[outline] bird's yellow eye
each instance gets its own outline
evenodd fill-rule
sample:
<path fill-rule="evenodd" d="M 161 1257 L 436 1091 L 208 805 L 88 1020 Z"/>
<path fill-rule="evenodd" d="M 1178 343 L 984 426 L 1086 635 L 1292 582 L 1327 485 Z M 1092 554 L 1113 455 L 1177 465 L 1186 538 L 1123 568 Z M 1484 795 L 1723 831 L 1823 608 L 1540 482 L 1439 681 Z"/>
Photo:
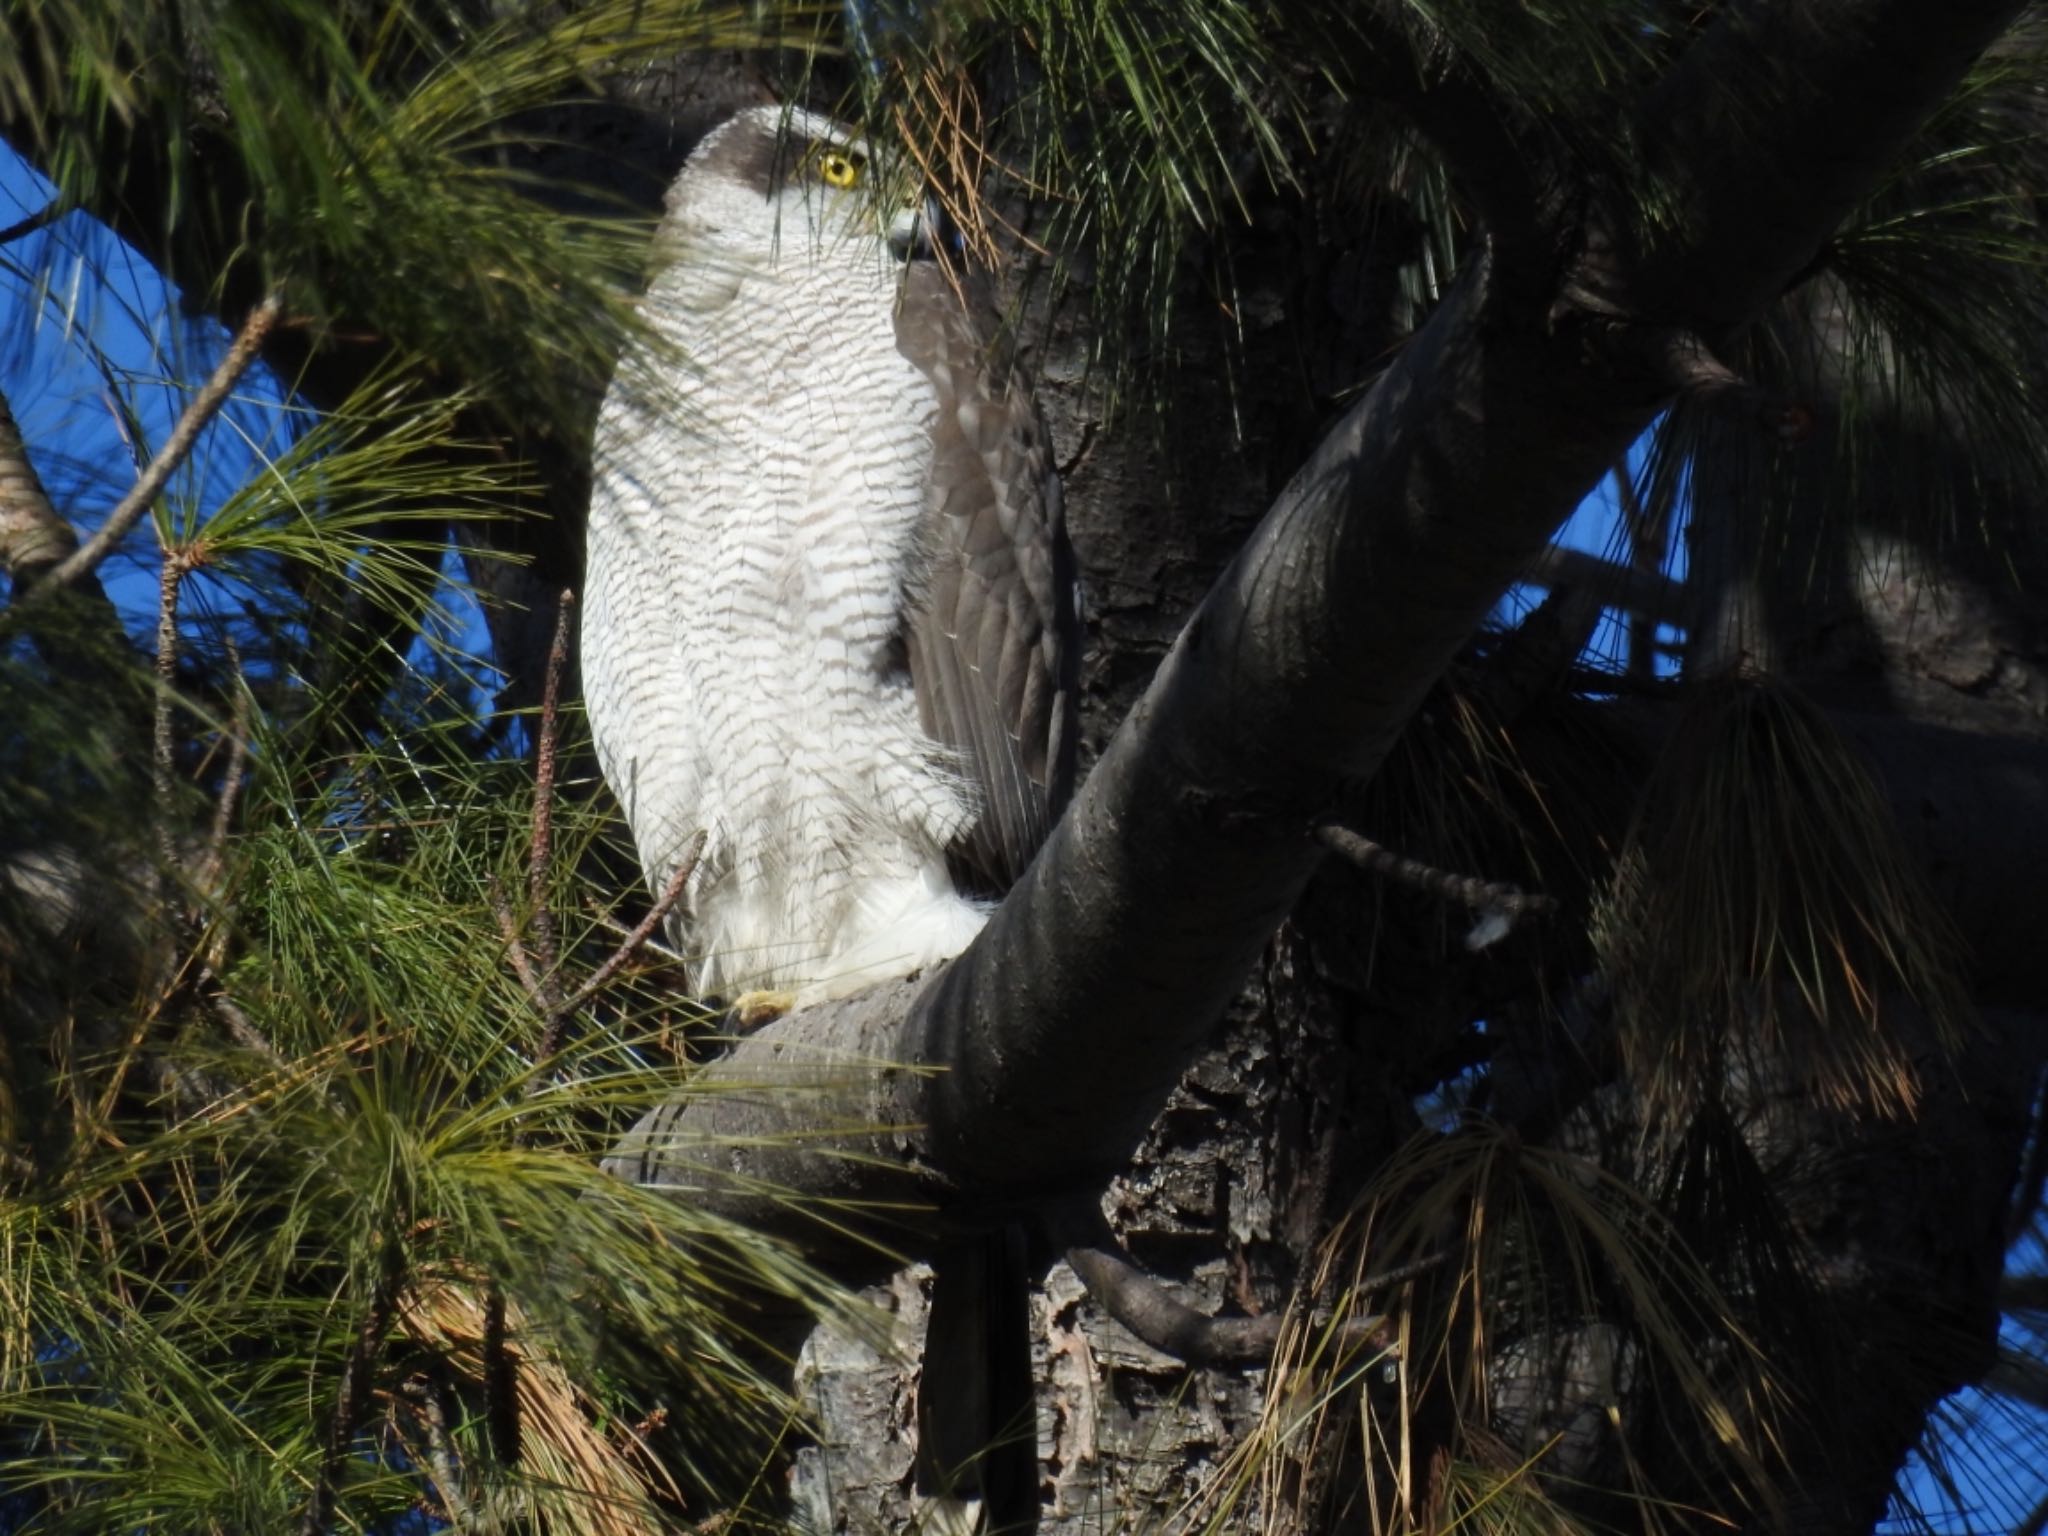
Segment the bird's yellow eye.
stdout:
<path fill-rule="evenodd" d="M 817 175 L 828 186 L 842 190 L 854 188 L 862 178 L 863 162 L 856 156 L 838 150 L 825 150 L 818 155 L 816 163 Z"/>

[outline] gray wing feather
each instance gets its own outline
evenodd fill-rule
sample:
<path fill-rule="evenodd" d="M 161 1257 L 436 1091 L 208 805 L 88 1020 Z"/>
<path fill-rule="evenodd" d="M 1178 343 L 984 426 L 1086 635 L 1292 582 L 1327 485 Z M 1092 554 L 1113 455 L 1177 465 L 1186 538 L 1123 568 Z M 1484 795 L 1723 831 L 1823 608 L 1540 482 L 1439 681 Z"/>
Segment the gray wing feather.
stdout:
<path fill-rule="evenodd" d="M 954 850 L 955 871 L 980 893 L 999 894 L 1021 874 L 1065 803 L 1073 779 L 1079 638 L 1074 566 L 1049 439 L 1029 393 L 994 359 L 973 317 L 935 262 L 911 262 L 896 320 L 897 349 L 931 379 L 938 401 L 921 570 L 911 573 L 905 649 L 926 733 L 956 752 L 979 791 L 982 813 L 969 837 Z"/>

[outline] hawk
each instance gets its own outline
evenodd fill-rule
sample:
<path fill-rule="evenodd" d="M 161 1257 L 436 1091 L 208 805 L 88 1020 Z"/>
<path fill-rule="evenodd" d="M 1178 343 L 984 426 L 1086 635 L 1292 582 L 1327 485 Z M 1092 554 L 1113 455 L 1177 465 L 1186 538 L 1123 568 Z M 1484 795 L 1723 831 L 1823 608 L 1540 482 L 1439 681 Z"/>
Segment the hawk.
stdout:
<path fill-rule="evenodd" d="M 675 935 L 703 992 L 794 991 L 800 1004 L 913 972 L 960 951 L 1042 842 L 1072 785 L 1078 631 L 1075 575 L 1048 438 L 1028 392 L 994 356 L 978 316 L 933 248 L 940 222 L 897 163 L 842 125 L 803 111 L 764 106 L 733 117 L 697 146 L 671 191 L 643 315 L 673 357 L 624 366 L 602 405 L 594 447 L 581 653 L 588 714 L 604 774 L 622 803 L 651 885 L 665 888 L 700 829 L 704 849 L 687 883 Z M 925 1478 L 980 1501 L 992 1528 L 1028 1528 L 1038 1511 L 1024 1262 L 1019 1231 L 998 1221 L 938 1256 L 920 1396 L 920 1459 Z"/>
<path fill-rule="evenodd" d="M 995 361 L 981 326 L 932 248 L 935 219 L 887 159 L 846 128 L 810 113 L 770 106 L 746 110 L 705 137 L 672 187 L 643 315 L 674 366 L 623 368 L 603 404 L 595 437 L 581 653 L 588 713 L 603 772 L 620 799 L 651 885 L 664 888 L 699 829 L 705 838 L 675 933 L 706 995 L 770 988 L 821 999 L 922 968 L 962 950 L 1043 839 L 1072 782 L 1078 645 L 1074 572 L 1048 440 L 1029 393 Z"/>

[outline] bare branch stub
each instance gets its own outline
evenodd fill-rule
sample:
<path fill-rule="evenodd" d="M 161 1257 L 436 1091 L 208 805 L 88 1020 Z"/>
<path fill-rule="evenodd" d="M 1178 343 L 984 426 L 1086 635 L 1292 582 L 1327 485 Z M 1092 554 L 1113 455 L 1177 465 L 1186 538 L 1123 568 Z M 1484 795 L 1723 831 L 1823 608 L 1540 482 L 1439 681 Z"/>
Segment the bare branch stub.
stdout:
<path fill-rule="evenodd" d="M 566 588 L 559 594 L 556 619 L 545 669 L 543 696 L 535 743 L 535 795 L 528 863 L 529 901 L 540 969 L 552 1013 L 559 1009 L 559 989 L 554 975 L 560 963 L 559 942 L 547 898 L 552 864 L 553 807 L 559 743 L 561 687 L 567 664 L 570 622 L 575 602 L 574 592 Z"/>
<path fill-rule="evenodd" d="M 1483 913 L 1497 913 L 1512 917 L 1546 914 L 1556 911 L 1555 897 L 1524 892 L 1515 886 L 1458 874 L 1394 852 L 1373 840 L 1335 823 L 1327 822 L 1318 826 L 1314 835 L 1319 842 L 1369 872 Z"/>
<path fill-rule="evenodd" d="M 536 1012 L 545 1022 L 549 1013 L 541 981 L 534 969 L 502 885 L 494 876 L 489 883 L 488 894 L 493 913 L 506 947 L 509 962 Z"/>
<path fill-rule="evenodd" d="M 1664 376 L 1679 393 L 1699 399 L 1731 399 L 1748 409 L 1759 428 L 1774 436 L 1785 448 L 1798 447 L 1812 435 L 1816 421 L 1814 410 L 1805 403 L 1781 398 L 1763 389 L 1725 365 L 1696 333 L 1679 329 L 1664 336 L 1657 364 Z"/>
<path fill-rule="evenodd" d="M 402 1266 L 389 1255 L 344 1361 L 341 1379 L 325 1431 L 322 1460 L 299 1530 L 299 1536 L 324 1536 L 333 1519 L 336 1490 L 353 1445 L 355 1420 L 370 1396 L 372 1379 L 395 1313 L 403 1276 Z M 396 1238 L 386 1236 L 385 1242 L 396 1252 Z"/>
<path fill-rule="evenodd" d="M 694 835 L 690 845 L 667 887 L 639 923 L 624 937 L 619 945 L 568 1000 L 564 1008 L 565 1016 L 587 1003 L 615 978 L 617 974 L 648 941 L 679 902 L 704 849 L 706 834 L 701 830 Z"/>
<path fill-rule="evenodd" d="M 1068 1248 L 1065 1257 L 1091 1296 L 1110 1315 L 1144 1343 L 1187 1364 L 1244 1370 L 1270 1366 L 1289 1319 L 1285 1313 L 1240 1317 L 1208 1316 L 1181 1302 L 1159 1281 L 1110 1245 L 1100 1242 Z M 1378 1315 L 1347 1319 L 1335 1325 L 1341 1342 L 1348 1351 L 1382 1346 L 1381 1333 L 1386 1319 Z"/>

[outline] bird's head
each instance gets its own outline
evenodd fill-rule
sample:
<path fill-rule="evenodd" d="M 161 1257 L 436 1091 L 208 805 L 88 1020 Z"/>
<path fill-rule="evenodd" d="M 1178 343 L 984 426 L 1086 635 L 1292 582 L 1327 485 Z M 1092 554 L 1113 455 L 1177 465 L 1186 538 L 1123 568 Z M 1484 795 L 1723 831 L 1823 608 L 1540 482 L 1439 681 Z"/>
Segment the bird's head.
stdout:
<path fill-rule="evenodd" d="M 699 252 L 752 261 L 800 254 L 807 259 L 883 267 L 930 254 L 936 221 L 915 168 L 843 124 L 802 109 L 767 105 L 745 110 L 710 133 L 695 150 L 668 196 L 672 227 Z"/>

